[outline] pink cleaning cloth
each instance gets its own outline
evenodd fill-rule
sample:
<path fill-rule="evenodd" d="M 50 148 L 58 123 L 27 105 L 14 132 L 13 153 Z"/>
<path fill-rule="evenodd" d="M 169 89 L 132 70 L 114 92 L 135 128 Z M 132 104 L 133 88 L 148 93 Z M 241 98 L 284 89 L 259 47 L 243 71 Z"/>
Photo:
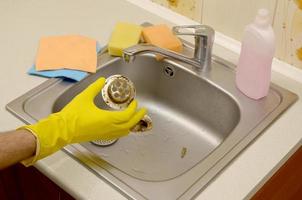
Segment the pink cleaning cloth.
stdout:
<path fill-rule="evenodd" d="M 38 50 L 35 63 L 37 71 L 49 70 L 66 69 L 71 69 L 84 71 L 94 73 L 96 72 L 97 59 L 96 46 L 96 40 L 87 37 L 76 35 L 68 35 L 64 36 L 56 36 L 44 37 L 40 39 Z"/>

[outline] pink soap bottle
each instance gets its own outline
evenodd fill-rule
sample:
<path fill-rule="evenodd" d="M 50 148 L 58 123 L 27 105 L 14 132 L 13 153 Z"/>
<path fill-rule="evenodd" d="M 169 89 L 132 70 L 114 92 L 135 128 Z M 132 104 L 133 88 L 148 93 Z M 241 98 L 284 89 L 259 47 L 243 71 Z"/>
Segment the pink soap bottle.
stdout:
<path fill-rule="evenodd" d="M 275 48 L 275 37 L 273 29 L 270 23 L 270 18 L 269 11 L 265 9 L 259 9 L 256 17 L 253 23 L 247 25 L 244 32 L 240 56 L 239 61 L 237 66 L 236 81 L 237 88 L 243 93 L 247 96 L 254 99 L 259 99 L 266 96 L 268 93 L 270 84 L 271 76 L 271 69 L 272 61 L 274 56 Z"/>

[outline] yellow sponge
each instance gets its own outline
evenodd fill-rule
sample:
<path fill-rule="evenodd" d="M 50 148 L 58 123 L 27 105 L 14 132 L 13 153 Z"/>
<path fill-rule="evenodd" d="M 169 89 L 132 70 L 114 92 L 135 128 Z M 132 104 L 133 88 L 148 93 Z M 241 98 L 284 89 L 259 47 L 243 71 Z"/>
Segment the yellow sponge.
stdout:
<path fill-rule="evenodd" d="M 162 48 L 168 49 L 173 51 L 180 52 L 182 51 L 182 44 L 179 38 L 173 34 L 169 27 L 165 25 L 155 25 L 149 27 L 143 28 L 143 37 L 145 41 L 146 42 Z"/>
<path fill-rule="evenodd" d="M 134 45 L 138 43 L 140 39 L 142 28 L 143 27 L 133 24 L 120 22 L 116 24 L 111 36 L 110 40 L 108 44 L 108 51 L 110 55 L 117 56 L 122 56 L 123 49 L 127 48 Z"/>

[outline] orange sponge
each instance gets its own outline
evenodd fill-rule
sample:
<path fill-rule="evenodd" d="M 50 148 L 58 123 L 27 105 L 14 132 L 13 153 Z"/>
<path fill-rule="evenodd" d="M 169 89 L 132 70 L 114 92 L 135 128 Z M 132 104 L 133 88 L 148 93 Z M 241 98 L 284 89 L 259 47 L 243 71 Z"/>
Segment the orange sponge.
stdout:
<path fill-rule="evenodd" d="M 166 25 L 155 25 L 149 27 L 143 28 L 142 34 L 145 41 L 146 42 L 162 48 L 168 49 L 173 51 L 180 52 L 182 51 L 182 44 L 179 38 L 173 34 L 169 27 Z"/>

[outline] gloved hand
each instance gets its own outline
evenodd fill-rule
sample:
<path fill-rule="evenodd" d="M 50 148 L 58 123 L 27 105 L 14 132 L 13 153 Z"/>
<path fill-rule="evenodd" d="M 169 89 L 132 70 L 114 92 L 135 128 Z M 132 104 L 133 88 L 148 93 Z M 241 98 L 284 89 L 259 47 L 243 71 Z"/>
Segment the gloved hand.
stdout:
<path fill-rule="evenodd" d="M 115 139 L 127 135 L 129 132 L 130 128 L 134 127 L 142 118 L 146 113 L 146 109 L 141 109 L 137 112 L 137 103 L 134 99 L 128 108 L 122 111 L 108 111 L 100 109 L 94 104 L 94 98 L 100 91 L 104 85 L 105 81 L 105 78 L 100 78 L 79 94 L 68 104 L 64 107 L 62 111 L 55 113 L 33 125 L 24 126 L 18 129 L 26 129 L 33 133 L 37 140 L 36 154 L 32 157 L 22 162 L 24 165 L 28 166 L 45 157 L 55 152 L 68 144 L 94 140 L 101 139 Z"/>

